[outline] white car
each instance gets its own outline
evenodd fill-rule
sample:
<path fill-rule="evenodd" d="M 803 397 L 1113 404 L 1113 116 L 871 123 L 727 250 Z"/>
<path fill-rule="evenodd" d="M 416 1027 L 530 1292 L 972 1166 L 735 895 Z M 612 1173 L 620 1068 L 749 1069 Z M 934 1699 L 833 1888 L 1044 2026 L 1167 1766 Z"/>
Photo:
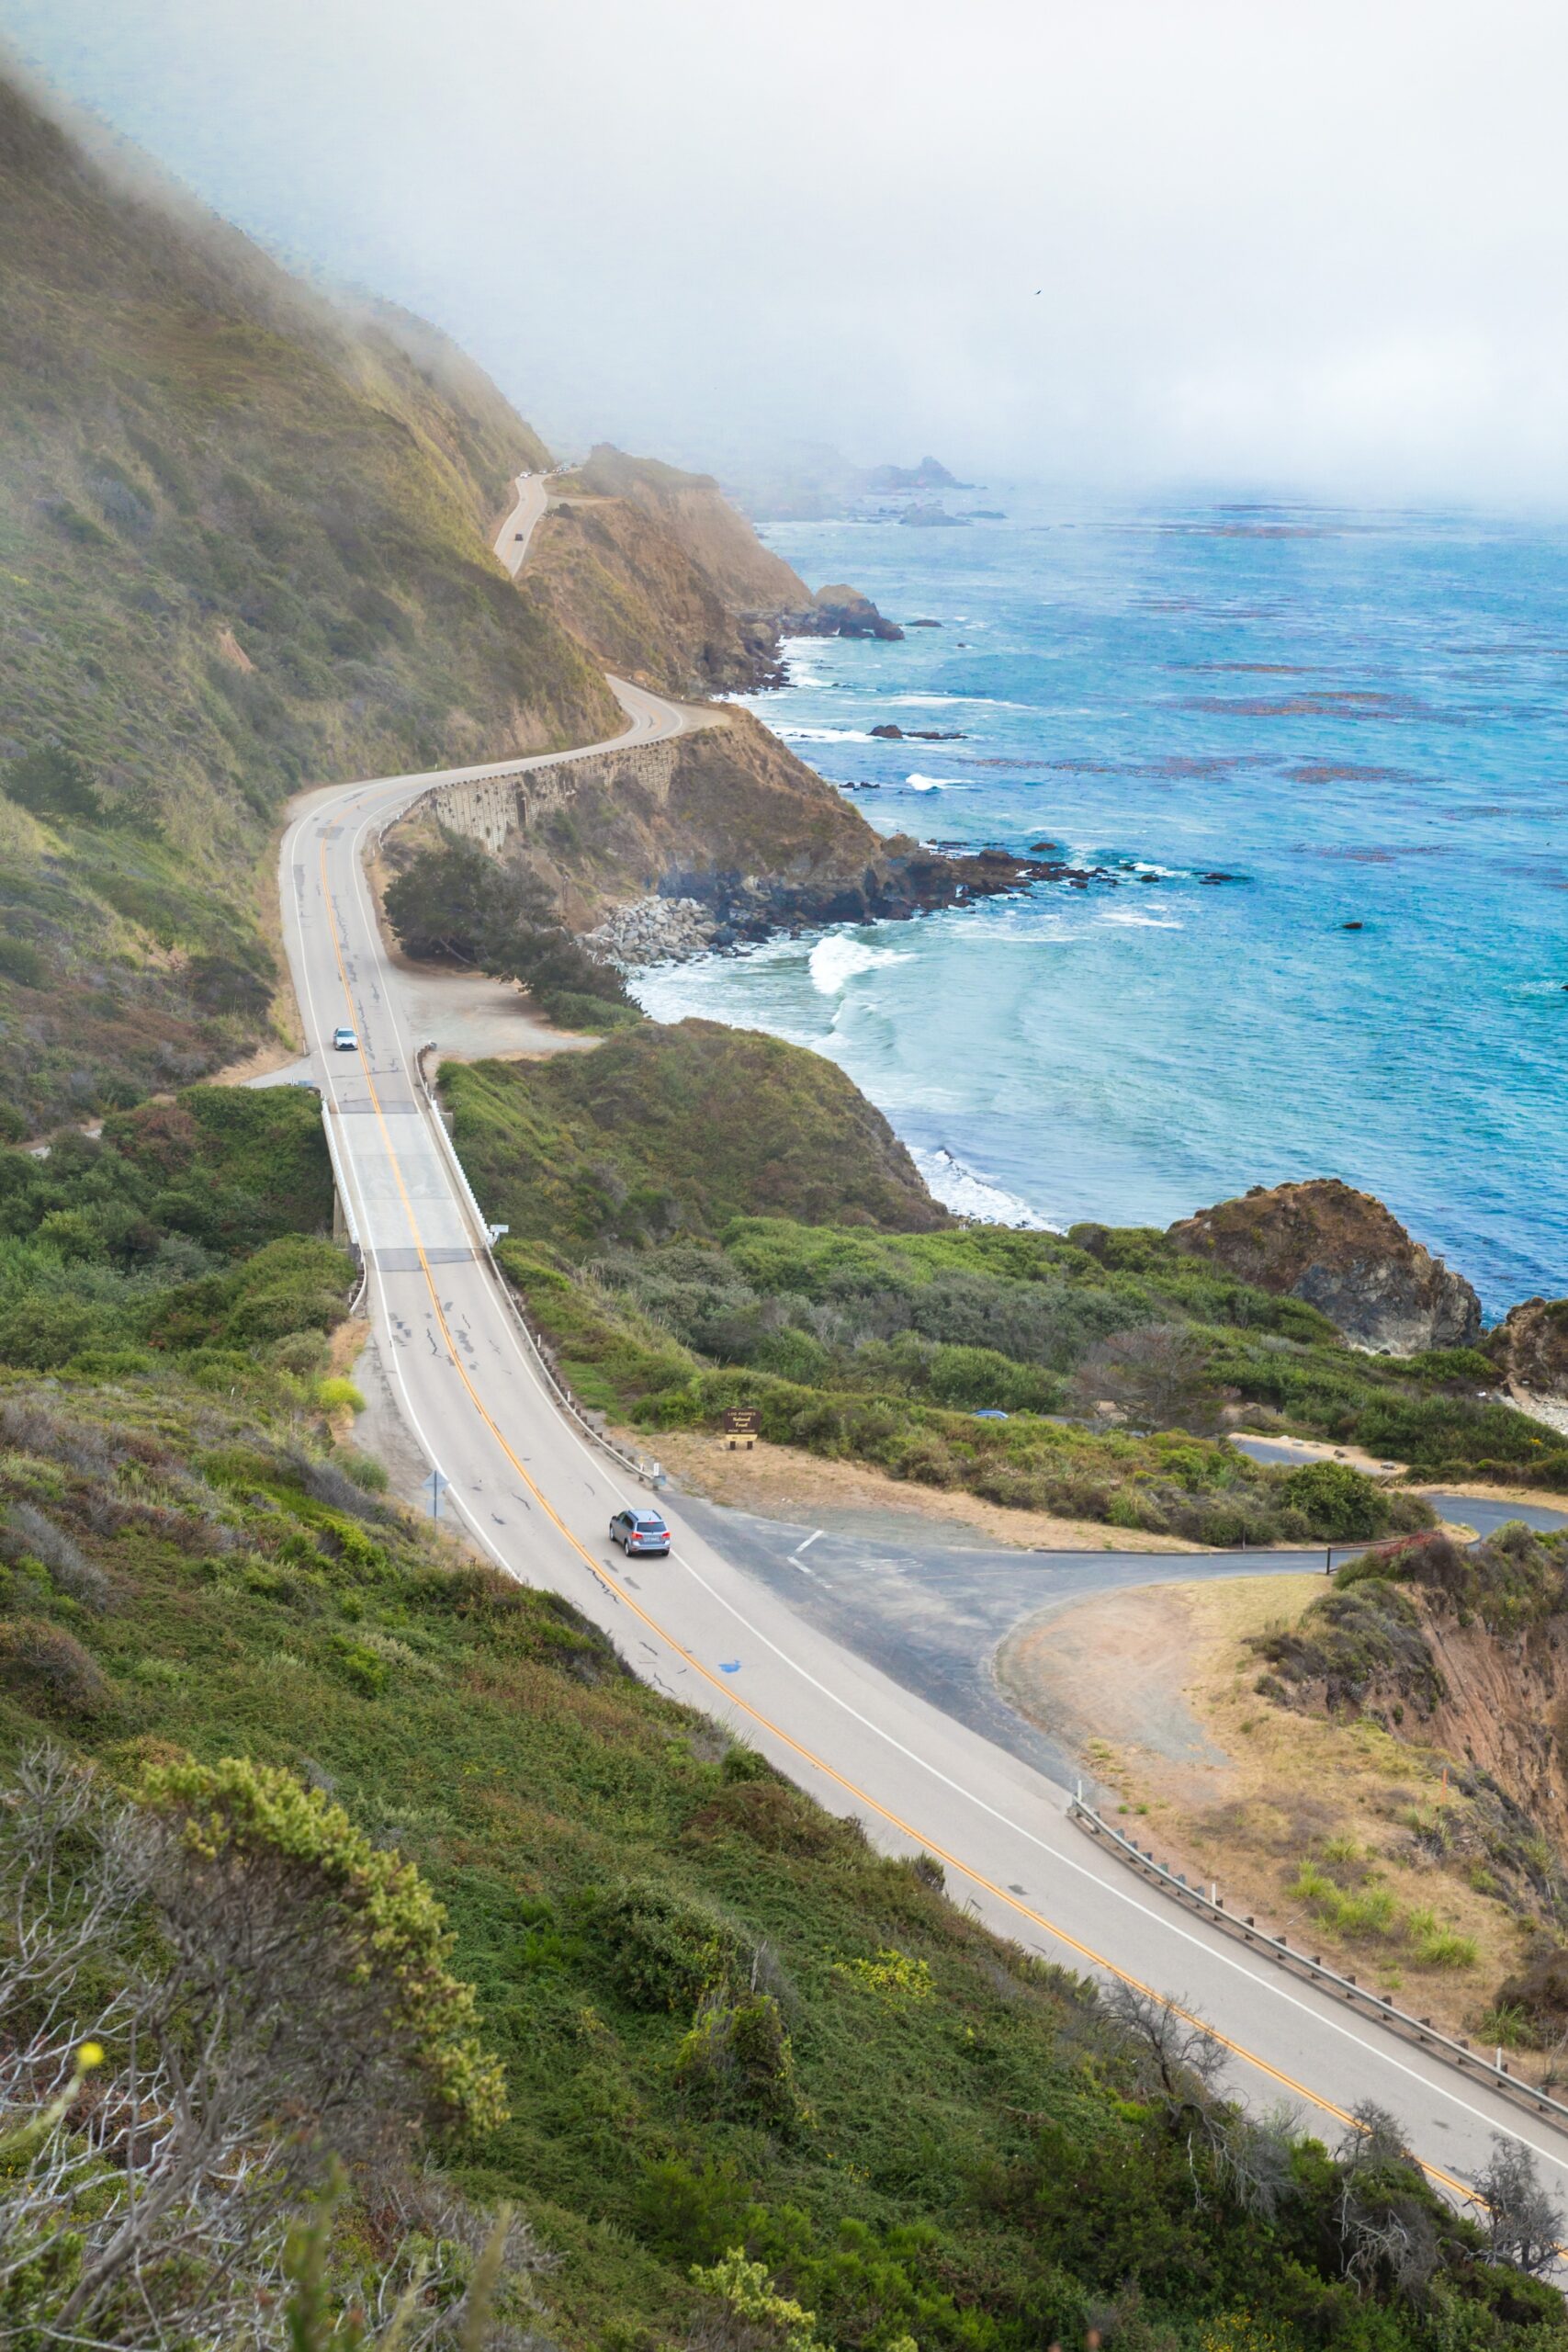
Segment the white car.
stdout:
<path fill-rule="evenodd" d="M 349 1024 L 340 1024 L 333 1031 L 332 1043 L 334 1049 L 342 1051 L 357 1051 L 359 1043 L 356 1031 Z"/>

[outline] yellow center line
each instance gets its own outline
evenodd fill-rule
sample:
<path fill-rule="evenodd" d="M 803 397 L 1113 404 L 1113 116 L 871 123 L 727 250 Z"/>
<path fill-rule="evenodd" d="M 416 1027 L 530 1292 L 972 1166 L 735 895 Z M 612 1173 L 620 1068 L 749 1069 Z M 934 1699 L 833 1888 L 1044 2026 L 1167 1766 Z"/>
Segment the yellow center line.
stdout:
<path fill-rule="evenodd" d="M 479 1414 L 512 1465 L 557 1529 L 603 1585 L 732 1707 L 739 1709 L 810 1768 L 833 1782 L 855 1802 L 1099 1970 L 1148 1997 L 1284 2088 L 1349 2128 L 1363 2129 L 1351 2113 L 1278 2068 L 1210 2023 L 1123 1969 L 902 1819 L 745 1700 L 640 1605 L 568 1526 L 501 1430 L 470 1377 L 450 1332 L 363 1043 L 357 1050 L 386 1150 L 449 1359 Z M 358 1039 L 358 1023 L 331 892 L 324 837 L 320 850 L 322 888 L 340 979 Z M 1422 2172 L 1465 2201 L 1472 2196 L 1469 2184 L 1417 2156 Z"/>

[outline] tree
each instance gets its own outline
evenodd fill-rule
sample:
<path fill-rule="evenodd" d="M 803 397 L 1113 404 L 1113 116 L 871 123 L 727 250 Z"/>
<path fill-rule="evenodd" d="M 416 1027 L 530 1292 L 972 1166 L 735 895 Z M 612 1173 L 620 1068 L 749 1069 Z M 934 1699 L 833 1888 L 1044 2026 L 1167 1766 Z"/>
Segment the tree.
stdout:
<path fill-rule="evenodd" d="M 1492 2259 L 1533 2275 L 1542 2274 L 1555 2266 L 1564 2229 L 1564 2217 L 1542 2186 L 1533 2155 L 1520 2142 L 1500 2133 L 1494 2135 L 1492 2156 L 1475 2179 L 1472 2201 L 1486 2235 Z"/>
<path fill-rule="evenodd" d="M 85 761 L 58 743 L 51 743 L 13 760 L 6 770 L 5 787 L 9 798 L 38 816 L 72 818 L 89 822 L 100 820 L 104 811 Z"/>
<path fill-rule="evenodd" d="M 1134 1426 L 1146 1429 L 1206 1428 L 1215 1419 L 1216 1401 L 1208 1373 L 1208 1349 L 1201 1334 L 1190 1325 L 1164 1323 L 1111 1334 L 1097 1342 L 1080 1364 L 1075 1384 L 1080 1400 L 1088 1409 L 1103 1401 L 1116 1406 Z"/>
<path fill-rule="evenodd" d="M 1411 2301 L 1422 2301 L 1441 2263 L 1442 2250 L 1438 2230 L 1438 2210 L 1394 2118 L 1371 2101 L 1359 2103 L 1336 2155 L 1339 2188 L 1337 2211 L 1342 2261 L 1347 2277 L 1366 2290 L 1382 2278 Z"/>
<path fill-rule="evenodd" d="M 330 2187 L 339 2160 L 371 2161 L 392 2181 L 403 2174 L 422 2126 L 486 2130 L 504 2116 L 498 2068 L 477 2042 L 471 1990 L 450 1976 L 443 1914 L 412 1864 L 371 1847 L 340 1810 L 283 1772 L 234 1760 L 209 1768 L 185 1758 L 149 1769 L 132 1803 L 54 1751 L 28 1758 L 0 1799 L 0 2012 L 17 2024 L 0 2054 L 0 2325 L 21 2319 L 40 2338 L 227 2344 L 255 2329 L 258 2290 L 282 2283 L 288 2231 L 302 2201 Z"/>
<path fill-rule="evenodd" d="M 587 996 L 620 1005 L 630 1002 L 619 975 L 590 956 L 559 922 L 549 889 L 531 869 L 493 860 L 479 845 L 443 830 L 438 847 L 421 851 L 387 888 L 386 911 L 406 952 L 416 957 L 454 956 L 496 977 L 517 979 L 547 1005 L 551 996 Z"/>
<path fill-rule="evenodd" d="M 1122 2055 L 1131 2062 L 1140 2099 L 1164 2111 L 1172 2130 L 1185 2138 L 1197 2197 L 1202 2201 L 1201 2156 L 1207 2157 L 1208 2177 L 1224 2188 L 1245 2212 L 1262 2218 L 1270 2218 L 1292 2186 L 1292 2140 L 1285 2121 L 1277 2116 L 1256 2120 L 1223 2097 L 1221 2086 L 1228 2056 L 1224 2047 L 1184 2002 L 1168 2002 L 1120 1981 L 1101 1996 L 1100 2008 L 1118 2030 Z"/>

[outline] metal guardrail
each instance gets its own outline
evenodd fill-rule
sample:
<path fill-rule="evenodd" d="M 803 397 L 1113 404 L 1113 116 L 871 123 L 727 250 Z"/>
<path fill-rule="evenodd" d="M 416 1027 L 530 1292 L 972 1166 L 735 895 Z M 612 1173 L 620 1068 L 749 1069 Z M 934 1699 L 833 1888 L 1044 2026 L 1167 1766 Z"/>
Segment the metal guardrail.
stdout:
<path fill-rule="evenodd" d="M 482 1214 L 446 1124 L 444 1113 L 425 1070 L 424 1057 L 434 1048 L 429 1043 L 416 1049 L 414 1059 L 416 1074 L 438 1142 L 455 1177 L 478 1234 L 482 1237 L 481 1246 L 501 1296 L 553 1397 L 583 1433 L 627 1472 L 647 1484 L 654 1484 L 658 1466 L 633 1455 L 601 1430 L 557 1373 L 538 1334 L 533 1329 L 515 1293 L 495 1256 L 489 1222 Z"/>
<path fill-rule="evenodd" d="M 1392 2001 L 1323 1963 L 1318 1957 L 1292 1948 L 1284 1935 L 1275 1936 L 1258 1927 L 1254 1917 L 1230 1912 L 1216 1893 L 1207 1895 L 1115 1827 L 1077 1794 L 1069 1802 L 1068 1816 L 1152 1884 L 1299 1978 L 1334 1995 L 1406 2041 L 1426 2048 L 1441 2060 L 1481 2079 L 1512 2103 L 1568 2127 L 1568 2104 L 1510 2074 L 1505 2063 L 1484 2060 L 1464 2041 L 1396 2007 Z"/>

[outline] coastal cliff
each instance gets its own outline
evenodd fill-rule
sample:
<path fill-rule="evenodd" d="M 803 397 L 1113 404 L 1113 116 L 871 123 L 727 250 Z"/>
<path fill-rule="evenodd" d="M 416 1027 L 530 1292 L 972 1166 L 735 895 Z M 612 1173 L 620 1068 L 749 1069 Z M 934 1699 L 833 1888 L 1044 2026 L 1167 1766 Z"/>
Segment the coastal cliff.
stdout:
<path fill-rule="evenodd" d="M 509 868 L 528 873 L 554 903 L 558 920 L 609 959 L 631 966 L 767 935 L 799 924 L 905 917 L 1001 893 L 1057 869 L 1039 861 L 993 852 L 962 857 L 938 853 L 906 836 L 880 836 L 842 796 L 744 710 L 733 709 L 660 744 L 613 749 L 531 777 L 453 786 L 432 794 L 385 835 L 388 870 L 407 876 L 446 831 L 478 842 Z"/>
<path fill-rule="evenodd" d="M 1487 1346 L 1508 1386 L 1527 1394 L 1568 1402 L 1568 1300 L 1534 1297 L 1514 1306 L 1496 1329 L 1488 1335 Z"/>
<path fill-rule="evenodd" d="M 845 635 L 898 639 L 903 632 L 858 591 L 842 583 L 826 586 L 817 594 L 754 531 L 713 480 L 599 444 L 583 465 L 553 480 L 550 509 L 535 532 L 527 566 L 526 589 L 598 658 L 619 673 L 666 692 L 707 694 L 775 684 L 781 678 L 779 641 L 785 635 Z"/>

